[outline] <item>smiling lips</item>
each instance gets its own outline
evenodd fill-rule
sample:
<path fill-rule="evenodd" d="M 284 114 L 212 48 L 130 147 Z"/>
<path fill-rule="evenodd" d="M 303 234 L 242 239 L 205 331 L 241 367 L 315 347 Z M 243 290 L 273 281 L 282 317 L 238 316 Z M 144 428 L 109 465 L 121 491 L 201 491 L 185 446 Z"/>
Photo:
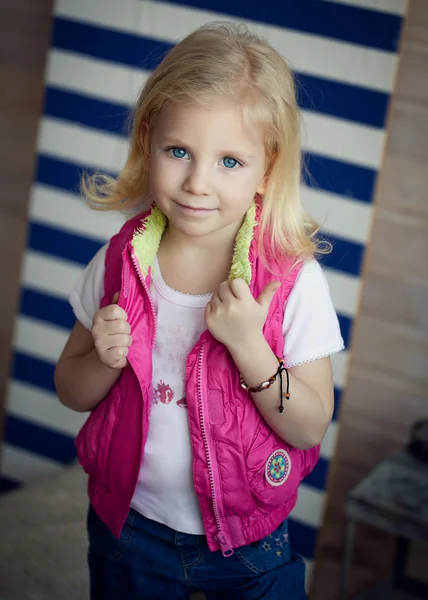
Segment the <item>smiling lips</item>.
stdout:
<path fill-rule="evenodd" d="M 195 214 L 198 213 L 210 213 L 217 209 L 214 209 L 198 207 L 193 207 L 177 203 L 177 205 L 185 211 L 191 213 Z"/>

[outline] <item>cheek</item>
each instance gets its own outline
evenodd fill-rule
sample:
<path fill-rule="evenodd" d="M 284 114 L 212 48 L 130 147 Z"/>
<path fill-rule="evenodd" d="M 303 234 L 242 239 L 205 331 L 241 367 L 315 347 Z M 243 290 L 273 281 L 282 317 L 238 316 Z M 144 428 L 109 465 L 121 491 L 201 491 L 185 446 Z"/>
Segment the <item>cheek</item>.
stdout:
<path fill-rule="evenodd" d="M 253 198 L 258 187 L 260 179 L 259 180 L 258 174 L 246 172 L 235 173 L 233 177 L 229 177 L 225 183 L 225 189 L 229 190 L 229 194 L 244 201 Z"/>

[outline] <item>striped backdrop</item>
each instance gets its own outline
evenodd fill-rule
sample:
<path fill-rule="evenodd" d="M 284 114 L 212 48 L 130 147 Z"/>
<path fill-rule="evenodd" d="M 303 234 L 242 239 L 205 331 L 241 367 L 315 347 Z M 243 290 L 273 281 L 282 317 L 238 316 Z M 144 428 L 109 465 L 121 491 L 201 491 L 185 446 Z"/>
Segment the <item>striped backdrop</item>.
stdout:
<path fill-rule="evenodd" d="M 79 197 L 77 189 L 81 168 L 95 168 L 115 174 L 124 162 L 127 149 L 125 118 L 149 72 L 176 41 L 203 23 L 218 20 L 244 21 L 268 40 L 291 64 L 299 81 L 299 99 L 304 119 L 304 151 L 311 175 L 303 187 L 303 200 L 307 209 L 324 224 L 323 232 L 334 242 L 334 253 L 325 260 L 325 269 L 347 347 L 359 293 L 361 264 L 370 229 L 374 183 L 380 165 L 385 137 L 385 118 L 397 63 L 397 49 L 405 0 L 266 0 L 171 0 L 56 0 L 52 41 L 47 60 L 44 114 L 41 118 L 37 144 L 37 170 L 31 194 L 28 240 L 22 268 L 20 307 L 15 326 L 13 365 L 8 388 L 6 430 L 0 482 L 3 490 L 10 489 L 33 477 L 53 472 L 75 460 L 73 440 L 85 417 L 64 409 L 56 400 L 53 383 L 54 365 L 75 319 L 66 299 L 75 281 L 99 247 L 120 227 L 121 217 L 90 212 Z M 293 512 L 290 529 L 296 549 L 310 560 L 314 553 L 317 530 L 321 523 L 328 465 L 335 448 L 338 423 L 334 420 L 322 445 L 322 457 L 316 469 L 302 485 L 297 506 Z M 349 354 L 347 350 L 333 358 L 336 406 L 335 419 L 346 375 Z"/>

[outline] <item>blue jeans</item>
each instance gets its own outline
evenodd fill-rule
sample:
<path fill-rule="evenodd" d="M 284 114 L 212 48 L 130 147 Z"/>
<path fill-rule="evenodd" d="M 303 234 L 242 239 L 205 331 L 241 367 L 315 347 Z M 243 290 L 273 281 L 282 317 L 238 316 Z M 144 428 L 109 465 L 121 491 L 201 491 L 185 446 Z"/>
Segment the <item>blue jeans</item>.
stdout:
<path fill-rule="evenodd" d="M 235 550 L 231 557 L 224 557 L 220 551 L 210 552 L 205 536 L 179 533 L 159 523 L 150 520 L 131 509 L 119 541 L 97 516 L 91 506 L 88 514 L 89 558 L 91 600 L 188 600 L 191 592 L 202 590 L 208 600 L 307 600 L 304 585 L 305 568 L 302 559 L 290 553 L 287 520 L 271 535 L 258 542 Z"/>

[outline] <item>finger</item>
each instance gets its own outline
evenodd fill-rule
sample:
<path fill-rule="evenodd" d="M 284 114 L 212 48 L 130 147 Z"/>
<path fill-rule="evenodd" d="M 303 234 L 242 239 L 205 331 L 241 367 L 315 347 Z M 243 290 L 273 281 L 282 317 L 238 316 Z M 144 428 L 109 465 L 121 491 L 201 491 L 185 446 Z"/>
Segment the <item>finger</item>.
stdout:
<path fill-rule="evenodd" d="M 104 321 L 103 326 L 103 333 L 109 336 L 119 334 L 125 334 L 129 335 L 131 332 L 131 328 L 129 322 L 121 319 L 120 320 L 116 319 L 117 320 Z"/>
<path fill-rule="evenodd" d="M 210 301 L 211 307 L 212 310 L 216 310 L 221 304 L 222 303 L 217 293 L 214 293 L 212 296 Z"/>
<path fill-rule="evenodd" d="M 209 318 L 212 312 L 212 307 L 211 302 L 208 302 L 208 303 L 205 308 L 204 314 L 204 318 L 206 322 L 208 318 Z"/>
<path fill-rule="evenodd" d="M 94 318 L 94 324 L 104 321 L 123 320 L 127 321 L 128 319 L 127 313 L 120 307 L 117 305 L 108 305 L 95 313 Z"/>
<path fill-rule="evenodd" d="M 112 300 L 112 304 L 117 304 L 118 301 L 120 296 L 120 292 L 119 291 L 115 293 Z"/>
<path fill-rule="evenodd" d="M 266 308 L 270 308 L 269 307 L 277 290 L 281 287 L 281 283 L 277 281 L 273 281 L 268 284 L 264 289 L 259 296 L 257 300 L 260 304 Z"/>
<path fill-rule="evenodd" d="M 232 294 L 238 299 L 244 300 L 250 296 L 252 296 L 250 289 L 247 283 L 241 278 L 236 278 L 238 279 L 233 279 L 230 283 L 230 287 Z"/>
<path fill-rule="evenodd" d="M 231 290 L 230 285 L 228 281 L 223 281 L 219 286 L 218 291 L 217 289 L 217 294 L 221 302 L 225 302 L 233 296 L 233 294 Z"/>
<path fill-rule="evenodd" d="M 105 357 L 108 363 L 113 366 L 119 366 L 121 362 L 125 359 L 127 365 L 127 357 L 129 352 L 129 348 L 125 347 L 115 347 L 117 348 L 112 348 L 106 351 Z"/>
<path fill-rule="evenodd" d="M 132 343 L 132 338 L 130 335 L 120 334 L 114 335 L 109 335 L 104 338 L 102 344 L 107 351 L 113 348 L 128 348 Z"/>

